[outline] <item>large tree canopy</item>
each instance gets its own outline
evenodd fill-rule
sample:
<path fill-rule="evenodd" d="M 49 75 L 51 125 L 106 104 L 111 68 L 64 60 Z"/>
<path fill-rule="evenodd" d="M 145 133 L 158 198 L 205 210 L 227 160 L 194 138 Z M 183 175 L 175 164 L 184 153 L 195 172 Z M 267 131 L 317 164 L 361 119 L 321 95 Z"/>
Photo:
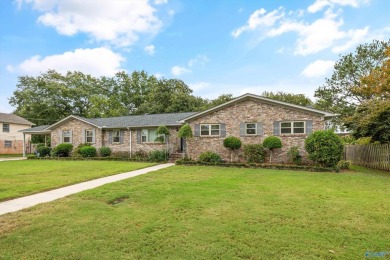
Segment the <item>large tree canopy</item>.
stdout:
<path fill-rule="evenodd" d="M 158 79 L 142 71 L 136 71 L 130 74 L 119 72 L 114 77 L 102 77 L 98 78 L 78 72 L 69 72 L 63 75 L 53 70 L 48 71 L 36 77 L 28 76 L 19 77 L 17 87 L 10 99 L 10 104 L 16 107 L 15 113 L 39 125 L 51 124 L 69 115 L 77 115 L 85 117 L 100 117 L 123 116 L 137 114 L 200 111 L 234 98 L 230 94 L 222 95 L 214 100 L 209 100 L 194 96 L 191 89 L 182 81 L 177 79 Z"/>
<path fill-rule="evenodd" d="M 262 96 L 268 98 L 281 101 L 290 103 L 303 106 L 311 106 L 313 103 L 310 99 L 303 94 L 298 94 L 286 93 L 281 91 L 275 92 L 277 93 L 269 92 L 266 91 L 262 93 Z"/>
<path fill-rule="evenodd" d="M 372 73 L 376 69 L 381 66 L 386 59 L 386 50 L 390 45 L 390 40 L 386 42 L 376 40 L 371 43 L 360 45 L 357 47 L 355 52 L 341 56 L 339 61 L 337 61 L 334 67 L 334 71 L 331 77 L 326 79 L 326 83 L 315 91 L 315 96 L 319 100 L 315 103 L 316 108 L 333 112 L 340 116 L 334 121 L 338 125 L 345 123 L 345 118 L 354 114 L 357 106 L 372 98 L 376 94 L 370 91 L 362 91 L 365 87 L 362 83 L 362 78 L 366 77 Z"/>

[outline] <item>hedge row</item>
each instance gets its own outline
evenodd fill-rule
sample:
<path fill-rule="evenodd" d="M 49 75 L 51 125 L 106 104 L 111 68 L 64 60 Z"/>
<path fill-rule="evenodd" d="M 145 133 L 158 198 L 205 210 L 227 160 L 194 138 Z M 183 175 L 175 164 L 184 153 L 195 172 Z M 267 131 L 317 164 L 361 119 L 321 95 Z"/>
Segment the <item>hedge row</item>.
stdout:
<path fill-rule="evenodd" d="M 148 162 L 150 161 L 146 158 L 137 158 L 139 157 L 133 158 L 113 157 L 86 157 L 88 158 L 80 157 L 40 157 L 33 155 L 27 157 L 27 159 L 34 160 L 52 160 L 71 161 L 86 161 L 90 160 L 99 161 L 124 161 L 143 162 Z"/>
<path fill-rule="evenodd" d="M 181 159 L 183 160 L 177 160 L 176 165 L 200 166 L 214 166 L 225 167 L 248 168 L 260 168 L 267 169 L 290 170 L 304 171 L 319 172 L 338 172 L 338 170 L 334 168 L 329 168 L 314 166 L 291 165 L 277 164 L 268 164 L 246 163 L 231 163 L 227 162 L 213 163 L 202 162 L 198 161 L 186 160 Z"/>

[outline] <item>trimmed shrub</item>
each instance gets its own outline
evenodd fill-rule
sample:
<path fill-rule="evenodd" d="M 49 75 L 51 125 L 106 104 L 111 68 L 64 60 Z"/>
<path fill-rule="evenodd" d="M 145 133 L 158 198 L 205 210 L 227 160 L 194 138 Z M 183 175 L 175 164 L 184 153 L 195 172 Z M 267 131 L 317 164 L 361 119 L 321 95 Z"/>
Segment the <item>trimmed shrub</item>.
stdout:
<path fill-rule="evenodd" d="M 165 150 L 152 150 L 154 151 L 150 151 L 148 155 L 148 161 L 155 162 L 160 162 L 167 161 L 167 160 L 169 156 L 168 152 Z"/>
<path fill-rule="evenodd" d="M 309 155 L 309 159 L 325 167 L 335 167 L 342 157 L 343 149 L 343 145 L 339 137 L 331 130 L 319 130 L 321 131 L 316 131 L 306 138 L 305 143 L 305 148 Z"/>
<path fill-rule="evenodd" d="M 39 148 L 38 146 L 37 152 L 39 155 L 39 157 L 43 157 L 50 156 L 51 150 L 53 150 L 49 147 L 44 146 L 40 146 Z"/>
<path fill-rule="evenodd" d="M 95 147 L 91 146 L 85 146 L 81 148 L 80 149 L 80 153 L 82 156 L 83 157 L 96 157 L 97 151 Z"/>
<path fill-rule="evenodd" d="M 111 148 L 107 147 L 103 147 L 105 146 L 101 147 L 100 146 L 99 152 L 100 156 L 105 157 L 106 157 L 110 156 L 112 152 Z"/>
<path fill-rule="evenodd" d="M 207 162 L 210 163 L 218 163 L 222 162 L 222 160 L 219 154 L 209 151 L 205 152 L 204 152 L 199 155 L 199 159 L 198 160 L 203 163 Z"/>
<path fill-rule="evenodd" d="M 139 150 L 135 152 L 132 157 L 139 158 L 141 159 L 146 158 L 148 157 L 148 153 L 146 151 L 142 150 Z"/>
<path fill-rule="evenodd" d="M 337 165 L 337 168 L 342 169 L 349 169 L 351 164 L 351 161 L 341 160 L 340 160 Z"/>
<path fill-rule="evenodd" d="M 193 137 L 192 129 L 191 128 L 189 124 L 188 123 L 184 124 L 179 130 L 178 133 L 178 137 L 183 138 L 189 138 Z"/>
<path fill-rule="evenodd" d="M 240 139 L 236 137 L 232 136 L 228 136 L 230 137 L 225 138 L 223 142 L 223 145 L 227 148 L 233 150 L 240 149 L 242 144 Z"/>
<path fill-rule="evenodd" d="M 81 148 L 91 146 L 91 144 L 89 143 L 82 143 L 78 145 L 75 149 L 77 154 L 82 155 L 81 152 Z"/>
<path fill-rule="evenodd" d="M 248 144 L 244 145 L 244 156 L 245 160 L 249 163 L 263 163 L 265 159 L 265 151 L 262 145 L 260 144 Z"/>
<path fill-rule="evenodd" d="M 299 148 L 298 146 L 294 146 L 289 149 L 287 154 L 291 162 L 298 165 L 302 163 L 302 156 L 300 155 Z"/>
<path fill-rule="evenodd" d="M 268 136 L 270 137 L 266 137 L 263 142 L 263 147 L 271 150 L 275 149 L 280 148 L 282 147 L 282 143 L 280 139 L 278 137 L 274 136 Z"/>
<path fill-rule="evenodd" d="M 60 157 L 68 157 L 70 156 L 73 149 L 73 145 L 69 143 L 61 143 L 52 149 L 51 155 L 53 156 Z"/>

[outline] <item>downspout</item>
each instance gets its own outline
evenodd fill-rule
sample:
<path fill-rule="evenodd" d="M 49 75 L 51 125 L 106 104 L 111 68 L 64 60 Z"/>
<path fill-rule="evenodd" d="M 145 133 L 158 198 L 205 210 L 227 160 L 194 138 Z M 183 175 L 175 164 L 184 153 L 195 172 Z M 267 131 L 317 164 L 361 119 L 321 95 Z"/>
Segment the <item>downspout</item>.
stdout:
<path fill-rule="evenodd" d="M 23 133 L 23 158 L 27 157 L 26 156 L 26 152 L 25 149 L 26 151 L 25 137 L 25 133 Z"/>

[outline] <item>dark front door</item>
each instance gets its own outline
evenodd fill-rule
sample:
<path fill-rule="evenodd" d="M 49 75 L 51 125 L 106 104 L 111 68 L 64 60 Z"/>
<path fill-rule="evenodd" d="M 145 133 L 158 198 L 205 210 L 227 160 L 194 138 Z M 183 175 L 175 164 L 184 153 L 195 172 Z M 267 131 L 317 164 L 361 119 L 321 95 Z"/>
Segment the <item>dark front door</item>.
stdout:
<path fill-rule="evenodd" d="M 184 138 L 180 138 L 180 151 L 181 153 L 185 152 L 185 145 L 186 143 Z"/>

